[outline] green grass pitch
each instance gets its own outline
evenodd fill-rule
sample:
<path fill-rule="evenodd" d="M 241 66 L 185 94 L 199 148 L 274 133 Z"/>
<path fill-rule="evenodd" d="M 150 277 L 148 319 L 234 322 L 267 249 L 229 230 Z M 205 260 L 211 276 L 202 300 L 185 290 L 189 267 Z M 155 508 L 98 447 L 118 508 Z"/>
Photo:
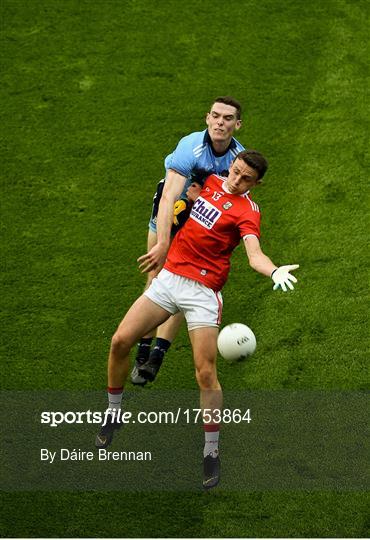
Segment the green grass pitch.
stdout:
<path fill-rule="evenodd" d="M 263 248 L 277 264 L 299 263 L 298 284 L 293 294 L 272 293 L 270 281 L 249 270 L 242 248 L 234 253 L 232 273 L 224 292 L 224 323 L 246 321 L 256 332 L 259 349 L 249 362 L 235 366 L 220 362 L 220 380 L 225 389 L 365 389 L 368 382 L 366 355 L 368 327 L 366 306 L 368 258 L 366 251 L 366 193 L 369 159 L 368 59 L 370 55 L 368 32 L 370 5 L 366 0 L 236 0 L 222 1 L 86 0 L 0 0 L 1 48 L 1 155 L 2 349 L 1 388 L 9 390 L 76 389 L 104 391 L 107 353 L 110 337 L 127 307 L 140 294 L 145 280 L 137 270 L 136 258 L 145 252 L 147 226 L 155 184 L 163 176 L 163 159 L 183 135 L 203 128 L 203 118 L 213 97 L 230 93 L 244 104 L 244 125 L 237 138 L 247 146 L 261 150 L 269 159 L 270 170 L 254 197 L 263 210 Z M 1 493 L 0 536 L 105 537 L 365 537 L 369 535 L 368 496 L 360 492 L 225 492 L 221 487 L 209 495 L 197 493 L 91 493 Z M 155 384 L 159 388 L 195 388 L 187 337 L 184 330 L 175 342 Z"/>

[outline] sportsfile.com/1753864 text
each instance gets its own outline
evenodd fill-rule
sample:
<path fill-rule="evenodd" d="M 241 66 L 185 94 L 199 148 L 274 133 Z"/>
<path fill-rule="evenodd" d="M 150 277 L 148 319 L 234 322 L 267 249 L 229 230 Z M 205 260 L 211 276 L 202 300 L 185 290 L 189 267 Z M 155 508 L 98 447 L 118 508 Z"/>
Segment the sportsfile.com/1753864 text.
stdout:
<path fill-rule="evenodd" d="M 88 411 L 45 411 L 41 412 L 40 419 L 41 424 L 45 424 L 51 427 L 56 427 L 62 424 L 100 424 L 105 425 L 109 416 L 114 418 L 114 420 L 123 424 L 132 424 L 136 423 L 141 424 L 177 424 L 182 422 L 187 424 L 206 423 L 216 422 L 217 423 L 238 423 L 245 422 L 249 424 L 252 420 L 251 409 L 216 409 L 184 408 L 179 407 L 174 411 L 140 411 L 135 413 L 131 411 L 108 409 L 104 412 L 87 410 Z"/>

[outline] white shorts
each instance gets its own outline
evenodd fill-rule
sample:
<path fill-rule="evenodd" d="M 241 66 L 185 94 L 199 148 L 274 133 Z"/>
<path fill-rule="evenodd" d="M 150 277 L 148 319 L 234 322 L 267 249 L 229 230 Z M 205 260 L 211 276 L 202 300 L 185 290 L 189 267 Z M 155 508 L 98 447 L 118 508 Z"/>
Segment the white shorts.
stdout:
<path fill-rule="evenodd" d="M 218 327 L 221 322 L 222 307 L 223 303 L 221 292 L 216 292 L 199 282 L 173 273 L 163 268 L 155 279 L 154 278 L 151 285 L 144 293 L 148 298 L 161 307 L 172 314 L 174 314 L 180 311 L 184 314 L 187 324 L 189 330 L 202 327 Z"/>

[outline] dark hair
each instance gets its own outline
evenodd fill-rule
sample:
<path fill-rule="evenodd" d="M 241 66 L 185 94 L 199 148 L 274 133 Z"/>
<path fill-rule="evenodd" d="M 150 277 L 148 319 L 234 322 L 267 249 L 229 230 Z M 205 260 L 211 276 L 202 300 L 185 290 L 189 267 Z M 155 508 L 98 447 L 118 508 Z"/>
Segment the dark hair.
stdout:
<path fill-rule="evenodd" d="M 268 163 L 266 159 L 262 154 L 255 150 L 244 150 L 238 154 L 235 159 L 241 159 L 247 164 L 251 167 L 258 172 L 258 179 L 262 178 L 267 170 L 268 166 Z"/>
<path fill-rule="evenodd" d="M 212 103 L 212 105 L 215 103 L 222 103 L 228 105 L 229 105 L 235 108 L 237 112 L 237 117 L 238 121 L 241 118 L 242 110 L 241 104 L 235 99 L 233 97 L 227 96 L 220 96 L 215 99 Z"/>

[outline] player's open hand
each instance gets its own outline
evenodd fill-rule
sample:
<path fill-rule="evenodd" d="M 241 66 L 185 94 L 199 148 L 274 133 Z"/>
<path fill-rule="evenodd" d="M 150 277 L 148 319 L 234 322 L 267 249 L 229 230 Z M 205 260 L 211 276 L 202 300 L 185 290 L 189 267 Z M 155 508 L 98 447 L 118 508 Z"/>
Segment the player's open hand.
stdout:
<path fill-rule="evenodd" d="M 288 289 L 292 290 L 294 289 L 293 283 L 297 283 L 297 278 L 289 272 L 299 268 L 299 264 L 294 264 L 290 265 L 281 266 L 272 272 L 271 277 L 274 283 L 273 290 L 277 290 L 280 286 L 285 293 Z"/>
<path fill-rule="evenodd" d="M 139 268 L 142 273 L 149 272 L 153 270 L 157 270 L 159 272 L 162 268 L 164 264 L 167 254 L 168 248 L 161 244 L 157 243 L 149 252 L 144 255 L 140 256 L 137 260 L 139 264 Z"/>

